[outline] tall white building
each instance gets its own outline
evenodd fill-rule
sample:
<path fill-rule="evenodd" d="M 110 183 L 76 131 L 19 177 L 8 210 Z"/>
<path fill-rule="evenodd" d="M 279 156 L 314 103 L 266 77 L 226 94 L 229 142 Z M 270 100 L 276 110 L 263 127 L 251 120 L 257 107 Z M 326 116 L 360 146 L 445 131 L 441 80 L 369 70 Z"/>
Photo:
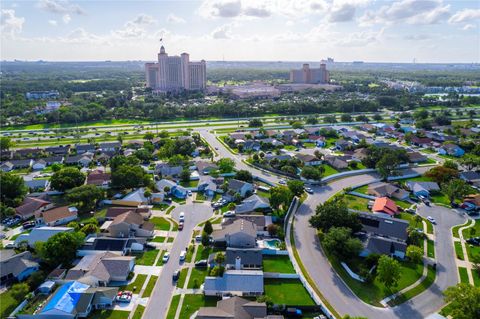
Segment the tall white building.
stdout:
<path fill-rule="evenodd" d="M 326 68 L 326 64 L 322 63 L 319 68 L 310 68 L 308 64 L 303 64 L 303 67 L 300 69 L 295 69 L 290 71 L 290 81 L 293 83 L 316 84 L 324 84 L 329 82 L 329 73 Z"/>
<path fill-rule="evenodd" d="M 184 90 L 204 90 L 206 87 L 206 63 L 204 59 L 199 62 L 189 62 L 189 54 L 183 53 L 179 56 L 169 56 L 165 51 L 165 49 L 162 45 L 158 54 L 158 63 L 145 63 L 145 69 L 147 86 L 158 92 L 176 92 Z"/>

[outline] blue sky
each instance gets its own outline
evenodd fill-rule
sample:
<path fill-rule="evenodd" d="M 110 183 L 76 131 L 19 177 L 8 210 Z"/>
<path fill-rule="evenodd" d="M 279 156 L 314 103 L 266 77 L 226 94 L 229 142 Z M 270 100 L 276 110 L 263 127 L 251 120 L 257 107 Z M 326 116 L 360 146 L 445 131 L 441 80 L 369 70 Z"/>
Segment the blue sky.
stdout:
<path fill-rule="evenodd" d="M 380 1 L 375 0 L 241 0 L 169 1 L 57 0 L 19 1 L 1 0 L 1 59 L 80 61 L 91 60 L 154 60 L 158 51 L 160 37 L 164 38 L 164 44 L 169 54 L 190 53 L 193 60 L 253 60 L 314 61 L 329 57 L 339 61 L 411 62 L 414 58 L 419 62 L 480 62 L 480 1 L 413 0 Z"/>

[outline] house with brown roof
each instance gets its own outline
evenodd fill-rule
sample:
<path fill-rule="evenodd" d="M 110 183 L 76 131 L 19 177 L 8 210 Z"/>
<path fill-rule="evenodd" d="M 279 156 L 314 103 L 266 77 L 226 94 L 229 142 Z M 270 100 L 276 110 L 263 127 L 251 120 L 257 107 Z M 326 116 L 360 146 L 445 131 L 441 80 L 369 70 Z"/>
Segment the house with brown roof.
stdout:
<path fill-rule="evenodd" d="M 422 154 L 419 152 L 407 152 L 407 157 L 408 155 L 409 162 L 415 163 L 419 163 L 427 161 L 427 157 Z"/>
<path fill-rule="evenodd" d="M 54 226 L 63 225 L 75 220 L 78 218 L 78 210 L 74 207 L 63 206 L 60 207 L 41 212 L 35 213 L 36 224 L 41 225 Z"/>
<path fill-rule="evenodd" d="M 99 187 L 106 188 L 108 188 L 111 181 L 111 175 L 110 173 L 106 173 L 100 170 L 93 170 L 87 177 L 86 183 L 90 185 L 95 185 Z"/>
<path fill-rule="evenodd" d="M 198 319 L 233 319 L 231 318 L 240 319 L 260 319 L 273 318 L 273 316 L 267 316 L 267 307 L 266 303 L 261 303 L 254 301 L 252 301 L 236 296 L 218 301 L 216 307 L 201 307 L 198 312 L 195 318 Z M 283 316 L 274 316 L 276 319 L 283 318 Z"/>
<path fill-rule="evenodd" d="M 295 156 L 301 161 L 303 162 L 305 166 L 314 166 L 321 165 L 322 163 L 322 161 L 314 155 L 308 154 L 297 153 Z"/>
<path fill-rule="evenodd" d="M 432 139 L 427 137 L 423 137 L 413 136 L 411 138 L 411 144 L 422 147 L 427 147 L 431 146 L 432 142 Z"/>
<path fill-rule="evenodd" d="M 46 210 L 52 207 L 54 205 L 50 202 L 39 198 L 31 197 L 26 197 L 20 206 L 15 208 L 15 215 L 19 216 L 22 220 L 26 220 L 32 217 L 36 214 Z"/>
<path fill-rule="evenodd" d="M 367 193 L 368 195 L 372 195 L 378 197 L 389 197 L 397 199 L 402 200 L 408 199 L 410 193 L 400 188 L 388 183 L 380 182 L 376 182 L 378 183 L 373 183 L 369 185 L 367 189 Z"/>
<path fill-rule="evenodd" d="M 129 237 L 152 237 L 154 234 L 154 224 L 149 222 L 145 221 L 141 215 L 131 211 L 129 211 L 115 217 L 110 223 L 107 229 L 109 236 L 114 237 L 118 237 L 122 238 Z"/>
<path fill-rule="evenodd" d="M 223 229 L 215 231 L 211 234 L 216 245 L 226 245 L 227 247 L 242 248 L 252 248 L 256 246 L 257 227 L 254 223 L 249 221 L 245 219 L 236 219 L 233 223 L 226 226 Z"/>
<path fill-rule="evenodd" d="M 348 163 L 346 159 L 347 158 L 343 156 L 327 155 L 324 158 L 325 162 L 327 163 L 334 168 L 338 170 L 347 168 L 348 167 Z"/>
<path fill-rule="evenodd" d="M 147 219 L 151 216 L 151 212 L 150 208 L 146 207 L 109 207 L 106 212 L 106 216 L 105 216 L 107 220 L 113 220 L 118 216 L 126 212 L 131 211 L 138 214 L 142 216 L 142 218 L 146 220 Z"/>
<path fill-rule="evenodd" d="M 376 198 L 374 203 L 372 209 L 373 212 L 379 214 L 384 214 L 384 215 L 393 217 L 394 215 L 398 214 L 399 210 L 398 207 L 393 200 L 392 200 L 387 197 L 379 197 L 381 198 Z"/>

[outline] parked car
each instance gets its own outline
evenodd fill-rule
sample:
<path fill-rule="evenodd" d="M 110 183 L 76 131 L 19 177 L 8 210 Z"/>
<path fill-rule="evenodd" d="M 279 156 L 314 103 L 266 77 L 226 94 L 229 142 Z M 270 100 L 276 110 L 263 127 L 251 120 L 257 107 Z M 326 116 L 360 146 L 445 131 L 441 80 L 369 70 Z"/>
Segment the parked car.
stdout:
<path fill-rule="evenodd" d="M 308 187 L 305 187 L 305 191 L 310 194 L 313 194 L 313 189 Z"/>
<path fill-rule="evenodd" d="M 163 264 L 164 263 L 168 262 L 170 255 L 170 254 L 171 253 L 167 252 L 163 255 L 162 260 Z"/>
<path fill-rule="evenodd" d="M 428 222 L 429 220 L 432 224 L 436 224 L 436 221 L 433 217 L 429 216 L 427 218 Z"/>
<path fill-rule="evenodd" d="M 184 222 L 182 221 L 180 221 L 178 228 L 180 231 L 183 230 L 184 226 Z"/>
<path fill-rule="evenodd" d="M 200 268 L 206 268 L 208 265 L 208 261 L 206 260 L 202 260 L 195 262 L 195 267 Z"/>
<path fill-rule="evenodd" d="M 302 317 L 302 315 L 303 315 L 301 310 L 296 308 L 287 308 L 285 312 L 286 312 L 287 317 Z"/>
<path fill-rule="evenodd" d="M 195 237 L 195 241 L 197 242 L 201 242 L 202 238 L 200 235 L 196 235 Z"/>
<path fill-rule="evenodd" d="M 404 210 L 406 211 L 405 212 L 412 214 L 415 214 L 417 212 L 413 209 L 408 208 Z"/>
<path fill-rule="evenodd" d="M 179 221 L 181 221 L 181 222 L 185 220 L 185 213 L 184 212 L 180 212 L 179 217 Z"/>
<path fill-rule="evenodd" d="M 228 211 L 224 213 L 223 216 L 226 217 L 235 217 L 236 213 L 235 215 L 235 211 Z"/>
<path fill-rule="evenodd" d="M 180 271 L 181 270 L 177 270 L 175 271 L 174 272 L 172 278 L 172 279 L 174 282 L 178 280 L 179 279 Z"/>
<path fill-rule="evenodd" d="M 192 191 L 190 190 L 187 191 L 188 196 L 192 196 Z"/>
<path fill-rule="evenodd" d="M 31 221 L 32 222 L 26 222 L 22 224 L 23 229 L 29 229 L 34 227 L 35 226 L 35 222 Z"/>
<path fill-rule="evenodd" d="M 180 261 L 184 261 L 186 257 L 186 250 L 182 250 L 180 256 Z"/>
<path fill-rule="evenodd" d="M 286 180 L 284 179 L 280 179 L 279 184 L 285 185 L 286 184 Z"/>
<path fill-rule="evenodd" d="M 132 292 L 130 291 L 119 291 L 117 295 L 116 300 L 118 302 L 128 303 L 131 301 L 132 297 Z"/>

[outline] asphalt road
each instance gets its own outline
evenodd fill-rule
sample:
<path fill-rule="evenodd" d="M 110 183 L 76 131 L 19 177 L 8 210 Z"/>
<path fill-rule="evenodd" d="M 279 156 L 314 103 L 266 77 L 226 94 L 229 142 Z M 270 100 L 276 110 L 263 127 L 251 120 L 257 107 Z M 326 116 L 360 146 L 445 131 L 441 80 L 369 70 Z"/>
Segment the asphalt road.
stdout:
<path fill-rule="evenodd" d="M 424 292 L 406 303 L 393 308 L 380 308 L 369 305 L 360 300 L 345 284 L 332 268 L 322 250 L 315 230 L 309 224 L 308 219 L 312 216 L 317 205 L 324 202 L 336 193 L 345 188 L 372 182 L 379 177 L 375 174 L 367 174 L 342 179 L 321 187 L 314 187 L 315 194 L 309 197 L 300 207 L 295 217 L 294 237 L 296 246 L 300 257 L 309 274 L 326 299 L 342 315 L 347 314 L 366 317 L 370 319 L 397 319 L 401 318 L 410 319 L 423 318 L 439 309 L 443 304 L 442 291 L 448 287 L 454 285 L 458 282 L 457 269 L 455 263 L 453 246 L 450 229 L 455 225 L 464 223 L 465 218 L 453 211 L 442 207 L 420 207 L 420 214 L 425 217 L 429 215 L 437 219 L 435 234 L 437 238 L 435 249 L 437 260 L 437 276 L 433 285 Z M 426 168 L 417 168 L 418 172 L 423 172 Z M 441 248 L 437 247 L 440 242 Z"/>
<path fill-rule="evenodd" d="M 168 312 L 172 296 L 175 289 L 175 283 L 171 280 L 175 270 L 180 269 L 182 265 L 179 261 L 179 257 L 182 250 L 185 250 L 188 246 L 192 237 L 193 230 L 196 225 L 210 218 L 213 214 L 213 210 L 208 204 L 192 203 L 175 208 L 171 213 L 171 217 L 178 221 L 179 214 L 183 211 L 185 215 L 184 229 L 178 233 L 173 243 L 172 249 L 170 251 L 170 259 L 162 268 L 161 272 L 143 315 L 142 319 L 150 319 L 165 318 Z"/>

